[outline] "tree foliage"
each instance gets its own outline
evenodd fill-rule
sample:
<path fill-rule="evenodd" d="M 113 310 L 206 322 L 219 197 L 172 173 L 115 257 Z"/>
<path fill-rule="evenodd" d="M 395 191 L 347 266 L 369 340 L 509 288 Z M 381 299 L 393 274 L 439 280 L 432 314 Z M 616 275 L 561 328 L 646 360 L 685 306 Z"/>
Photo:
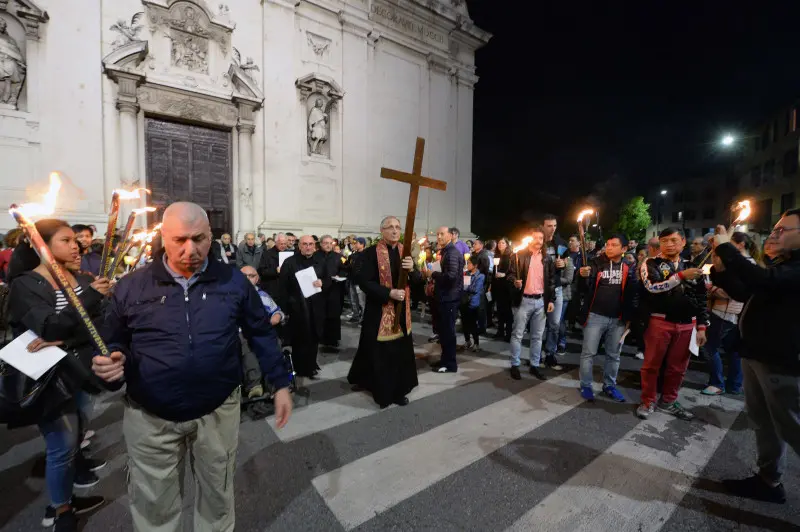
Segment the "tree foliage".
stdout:
<path fill-rule="evenodd" d="M 623 234 L 629 239 L 635 239 L 640 242 L 644 240 L 647 228 L 652 224 L 652 218 L 650 212 L 650 205 L 645 202 L 643 197 L 637 196 L 628 201 L 621 209 L 619 213 L 617 221 L 612 231 Z"/>

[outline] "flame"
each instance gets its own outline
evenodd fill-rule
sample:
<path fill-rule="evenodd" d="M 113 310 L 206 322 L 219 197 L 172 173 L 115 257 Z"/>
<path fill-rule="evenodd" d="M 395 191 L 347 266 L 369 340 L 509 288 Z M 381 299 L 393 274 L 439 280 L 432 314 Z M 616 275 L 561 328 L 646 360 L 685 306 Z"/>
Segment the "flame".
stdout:
<path fill-rule="evenodd" d="M 421 245 L 425 242 L 426 242 L 427 238 L 426 237 L 422 237 L 422 238 L 418 240 L 418 244 Z"/>
<path fill-rule="evenodd" d="M 138 215 L 149 212 L 155 212 L 157 208 L 153 207 L 142 207 L 144 208 L 140 208 L 134 209 L 132 211 L 133 213 L 138 216 Z"/>
<path fill-rule="evenodd" d="M 138 188 L 133 190 L 128 191 L 121 189 L 116 189 L 112 192 L 116 194 L 120 200 L 141 199 L 140 191 L 144 191 L 145 193 L 150 194 L 150 190 L 143 188 Z"/>
<path fill-rule="evenodd" d="M 149 241 L 152 237 L 150 232 L 144 231 L 139 231 L 134 233 L 131 238 L 131 242 L 144 242 Z"/>
<path fill-rule="evenodd" d="M 58 172 L 51 172 L 49 177 L 50 184 L 48 192 L 44 194 L 42 203 L 26 203 L 20 206 L 15 207 L 12 209 L 20 213 L 24 216 L 29 218 L 38 216 L 49 215 L 55 211 L 56 202 L 58 194 L 62 185 L 62 181 Z"/>
<path fill-rule="evenodd" d="M 521 243 L 520 245 L 512 249 L 513 253 L 517 253 L 525 249 L 530 243 L 533 239 L 531 236 L 528 236 L 523 238 Z"/>
<path fill-rule="evenodd" d="M 586 209 L 582 211 L 581 212 L 578 217 L 577 220 L 578 223 L 582 223 L 584 217 L 587 216 L 591 215 L 595 212 L 591 209 Z"/>
<path fill-rule="evenodd" d="M 734 225 L 740 222 L 744 221 L 750 216 L 752 209 L 749 200 L 742 200 L 736 205 L 733 210 L 735 211 L 739 211 L 739 214 L 733 223 Z"/>

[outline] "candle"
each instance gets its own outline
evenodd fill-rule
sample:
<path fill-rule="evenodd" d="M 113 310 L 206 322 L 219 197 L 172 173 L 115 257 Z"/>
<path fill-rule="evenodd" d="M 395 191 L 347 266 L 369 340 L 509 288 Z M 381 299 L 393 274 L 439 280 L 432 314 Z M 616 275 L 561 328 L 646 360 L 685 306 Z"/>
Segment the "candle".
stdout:
<path fill-rule="evenodd" d="M 102 356 L 110 356 L 110 351 L 100 336 L 88 313 L 46 244 L 36 228 L 35 224 L 30 220 L 29 216 L 51 214 L 55 209 L 55 200 L 61 185 L 61 181 L 56 173 L 52 173 L 50 177 L 51 184 L 49 192 L 45 196 L 45 204 L 26 204 L 21 206 L 11 205 L 9 212 L 24 231 L 32 247 L 36 252 L 58 286 L 65 295 L 68 303 L 77 311 L 93 342 Z"/>

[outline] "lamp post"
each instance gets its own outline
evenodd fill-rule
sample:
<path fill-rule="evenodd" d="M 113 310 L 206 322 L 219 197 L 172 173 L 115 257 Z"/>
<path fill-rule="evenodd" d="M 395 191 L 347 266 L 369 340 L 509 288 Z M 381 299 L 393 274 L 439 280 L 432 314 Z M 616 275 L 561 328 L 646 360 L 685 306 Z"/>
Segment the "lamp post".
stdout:
<path fill-rule="evenodd" d="M 659 224 L 661 216 L 661 208 L 663 201 L 663 197 L 667 196 L 667 190 L 663 189 L 659 192 L 661 197 L 657 199 L 658 205 L 657 211 L 656 226 L 656 237 L 659 232 Z"/>

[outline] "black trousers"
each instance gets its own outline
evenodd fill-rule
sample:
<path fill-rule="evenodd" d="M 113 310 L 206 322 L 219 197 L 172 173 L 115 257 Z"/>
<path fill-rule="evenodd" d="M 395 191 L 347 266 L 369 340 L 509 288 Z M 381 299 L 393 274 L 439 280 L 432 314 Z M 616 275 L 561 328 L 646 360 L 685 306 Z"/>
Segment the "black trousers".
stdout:
<path fill-rule="evenodd" d="M 464 336 L 466 341 L 470 342 L 470 336 L 475 344 L 479 344 L 480 321 L 479 323 L 481 307 L 471 308 L 467 305 L 462 305 L 461 309 L 462 327 Z"/>

